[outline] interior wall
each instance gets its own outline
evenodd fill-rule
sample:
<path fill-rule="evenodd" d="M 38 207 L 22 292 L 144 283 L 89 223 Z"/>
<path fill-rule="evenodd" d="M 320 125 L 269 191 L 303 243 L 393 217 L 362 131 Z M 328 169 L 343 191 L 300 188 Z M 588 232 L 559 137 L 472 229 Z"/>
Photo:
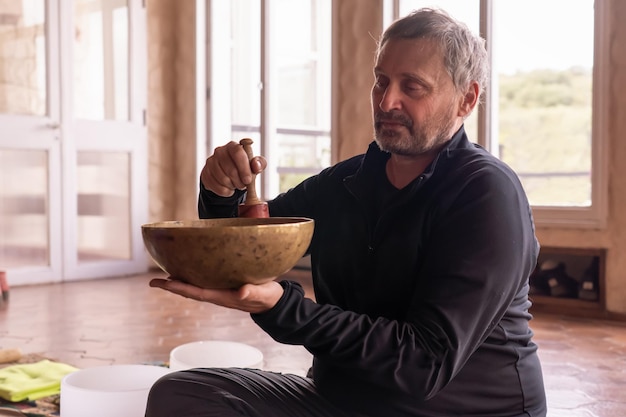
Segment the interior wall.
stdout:
<path fill-rule="evenodd" d="M 175 62 L 177 38 L 176 34 L 177 26 L 170 17 L 176 13 L 176 0 L 151 0 L 146 4 L 148 74 L 147 79 L 148 88 L 147 113 L 149 172 L 149 205 L 149 222 L 173 219 L 176 207 L 174 194 L 170 190 L 174 187 L 175 165 L 172 157 L 174 150 L 176 127 L 175 82 L 176 67 L 171 64 Z"/>
<path fill-rule="evenodd" d="M 175 83 L 176 121 L 177 125 L 173 157 L 175 165 L 175 172 L 176 184 L 172 187 L 176 200 L 174 219 L 197 219 L 197 205 L 198 183 L 196 164 L 196 139 L 205 137 L 205 132 L 196 132 L 196 33 L 196 14 L 195 1 L 176 1 L 178 30 L 175 63 L 176 72 Z M 203 44 L 205 40 L 200 40 Z"/>
<path fill-rule="evenodd" d="M 364 152 L 373 138 L 373 126 L 371 113 L 370 92 L 373 81 L 373 69 L 378 38 L 382 31 L 382 0 L 372 0 L 370 7 L 363 7 L 362 0 L 333 1 L 333 30 L 335 35 L 333 39 L 333 109 L 332 122 L 333 161 L 337 162 Z"/>
<path fill-rule="evenodd" d="M 148 0 L 146 5 L 148 54 L 148 87 L 147 114 L 149 165 L 149 221 L 175 220 L 197 218 L 197 192 L 198 182 L 195 163 L 196 157 L 195 64 L 196 41 L 195 36 L 195 1 L 161 0 Z"/>
<path fill-rule="evenodd" d="M 188 170 L 195 160 L 190 153 L 195 147 L 194 116 L 195 112 L 193 95 L 194 57 L 191 45 L 195 46 L 193 16 L 195 2 L 179 2 L 175 0 L 148 0 L 149 71 L 148 130 L 150 145 L 150 217 L 155 220 L 195 216 L 197 180 Z M 608 107 L 609 137 L 607 146 L 608 166 L 609 213 L 606 227 L 600 230 L 586 229 L 537 227 L 537 236 L 543 246 L 582 248 L 603 248 L 607 250 L 605 286 L 607 311 L 626 315 L 626 255 L 626 204 L 626 163 L 626 148 L 621 139 L 621 132 L 626 131 L 626 97 L 621 92 L 626 91 L 626 26 L 621 24 L 626 18 L 626 2 L 619 0 L 606 0 L 611 9 L 609 26 L 610 38 L 610 99 Z M 335 14 L 333 28 L 337 36 L 334 41 L 333 78 L 336 94 L 333 98 L 333 133 L 335 160 L 342 160 L 364 151 L 372 138 L 371 111 L 369 101 L 369 93 L 376 40 L 381 32 L 382 0 L 373 0 L 364 8 L 361 0 L 333 1 Z"/>

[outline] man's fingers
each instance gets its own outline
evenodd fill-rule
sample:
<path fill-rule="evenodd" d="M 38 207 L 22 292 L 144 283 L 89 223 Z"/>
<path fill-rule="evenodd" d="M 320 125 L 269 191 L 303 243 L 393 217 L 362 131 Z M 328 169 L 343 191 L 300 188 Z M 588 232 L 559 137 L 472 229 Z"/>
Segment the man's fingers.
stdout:
<path fill-rule="evenodd" d="M 266 159 L 262 156 L 255 156 L 250 162 L 250 167 L 251 171 L 255 174 L 261 173 L 267 167 L 267 163 Z"/>
<path fill-rule="evenodd" d="M 268 310 L 274 306 L 282 296 L 283 292 L 281 285 L 274 281 L 268 282 L 260 285 L 246 284 L 237 289 L 204 289 L 178 280 L 155 278 L 150 281 L 149 285 L 152 287 L 160 288 L 181 296 L 199 301 L 208 302 L 225 307 L 232 308 L 252 313 L 259 313 Z"/>
<path fill-rule="evenodd" d="M 221 196 L 231 196 L 235 189 L 245 189 L 247 184 L 253 181 L 253 174 L 257 174 L 263 171 L 267 167 L 267 162 L 263 156 L 256 156 L 250 161 L 242 146 L 232 141 L 225 145 L 216 148 L 213 155 L 208 158 L 202 171 L 200 178 L 204 187 Z"/>
<path fill-rule="evenodd" d="M 233 163 L 234 171 L 230 172 L 229 173 L 234 182 L 239 184 L 238 188 L 243 188 L 252 181 L 252 172 L 250 166 L 250 162 L 247 155 L 242 146 L 234 142 L 231 142 L 225 146 L 230 156 L 229 161 Z"/>
<path fill-rule="evenodd" d="M 218 159 L 215 163 L 215 168 L 212 172 L 221 186 L 225 187 L 229 187 L 231 189 L 244 189 L 246 184 L 240 176 L 240 174 L 236 165 L 232 163 L 233 161 L 229 159 Z"/>
<path fill-rule="evenodd" d="M 220 305 L 231 307 L 234 305 L 233 300 L 237 300 L 236 290 L 224 289 L 207 289 L 198 287 L 178 280 L 168 279 L 152 279 L 149 284 L 151 287 L 155 287 L 163 289 L 184 297 L 194 299 L 198 301 L 208 302 Z"/>

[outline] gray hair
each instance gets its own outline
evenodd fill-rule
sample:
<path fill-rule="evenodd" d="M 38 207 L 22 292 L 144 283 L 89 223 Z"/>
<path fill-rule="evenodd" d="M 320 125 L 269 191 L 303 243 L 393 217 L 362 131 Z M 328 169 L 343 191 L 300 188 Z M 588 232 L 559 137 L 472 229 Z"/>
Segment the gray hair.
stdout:
<path fill-rule="evenodd" d="M 435 40 L 439 45 L 444 55 L 444 64 L 448 73 L 452 78 L 455 88 L 459 91 L 466 91 L 472 81 L 479 83 L 481 96 L 486 86 L 489 74 L 489 62 L 484 40 L 472 32 L 465 24 L 454 19 L 442 9 L 423 8 L 415 11 L 393 23 L 384 31 L 379 41 L 377 55 L 386 42 L 392 39 L 412 39 L 427 38 Z"/>

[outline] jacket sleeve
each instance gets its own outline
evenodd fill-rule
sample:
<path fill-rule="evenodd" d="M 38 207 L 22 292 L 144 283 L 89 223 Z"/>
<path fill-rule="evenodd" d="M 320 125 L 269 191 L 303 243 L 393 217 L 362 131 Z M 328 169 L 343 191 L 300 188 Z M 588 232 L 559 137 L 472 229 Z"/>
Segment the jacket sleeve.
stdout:
<path fill-rule="evenodd" d="M 245 191 L 239 190 L 235 190 L 233 196 L 227 197 L 221 197 L 209 190 L 205 189 L 200 181 L 199 187 L 198 206 L 198 213 L 200 219 L 237 217 L 238 209 L 238 205 L 242 203 L 245 195 Z"/>

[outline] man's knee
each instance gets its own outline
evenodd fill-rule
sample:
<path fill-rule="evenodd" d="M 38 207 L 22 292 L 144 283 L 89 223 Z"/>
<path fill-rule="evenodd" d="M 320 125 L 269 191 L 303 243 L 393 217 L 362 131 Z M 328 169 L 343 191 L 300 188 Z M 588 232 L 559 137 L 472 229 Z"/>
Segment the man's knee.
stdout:
<path fill-rule="evenodd" d="M 174 400 L 175 394 L 178 391 L 175 387 L 176 381 L 172 379 L 173 374 L 166 374 L 154 383 L 151 388 L 148 395 L 146 411 L 146 417 L 166 417 L 170 411 L 168 405 Z"/>
<path fill-rule="evenodd" d="M 224 389 L 223 377 L 213 374 L 209 369 L 201 371 L 197 370 L 181 371 L 167 374 L 155 382 L 149 392 L 146 411 L 146 417 L 170 417 L 178 415 L 184 415 L 205 416 L 209 417 L 216 416 L 224 417 L 229 416 L 254 415 L 254 409 L 249 406 L 246 401 L 238 397 L 236 393 L 232 393 Z"/>

